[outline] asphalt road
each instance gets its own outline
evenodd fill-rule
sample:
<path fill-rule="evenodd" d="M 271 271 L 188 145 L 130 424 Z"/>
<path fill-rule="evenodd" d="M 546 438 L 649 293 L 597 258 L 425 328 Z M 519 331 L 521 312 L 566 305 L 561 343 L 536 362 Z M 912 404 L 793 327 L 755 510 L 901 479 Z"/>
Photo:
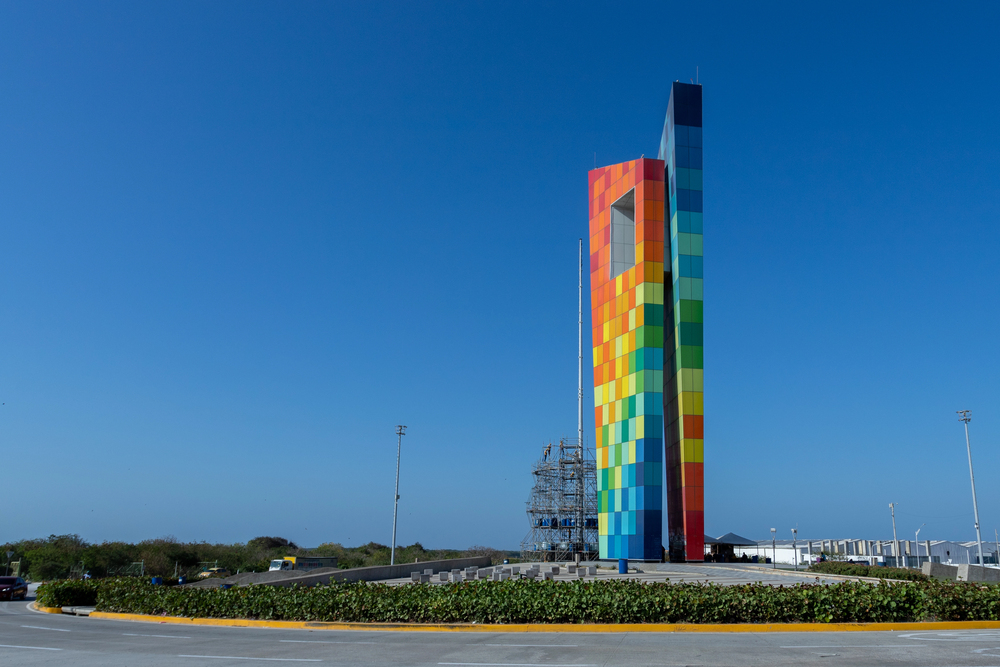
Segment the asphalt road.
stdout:
<path fill-rule="evenodd" d="M 219 628 L 115 621 L 31 612 L 25 602 L 0 602 L 0 665 L 71 665 L 84 667 L 154 666 L 171 665 L 220 667 L 258 663 L 321 663 L 329 665 L 468 667 L 552 667 L 676 665 L 746 666 L 750 665 L 963 666 L 1000 666 L 1000 631 L 908 632 L 680 634 L 636 633 L 461 633 L 281 630 L 248 628 Z"/>

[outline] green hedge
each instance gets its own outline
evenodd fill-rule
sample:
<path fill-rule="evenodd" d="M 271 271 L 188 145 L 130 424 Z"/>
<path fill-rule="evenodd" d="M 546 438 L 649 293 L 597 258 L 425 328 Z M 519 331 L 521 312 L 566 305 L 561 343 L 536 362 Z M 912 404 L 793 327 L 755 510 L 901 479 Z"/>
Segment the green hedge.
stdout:
<path fill-rule="evenodd" d="M 647 583 L 624 580 L 562 582 L 517 580 L 501 582 L 480 581 L 451 584 L 389 586 L 382 584 L 348 583 L 302 588 L 251 586 L 218 589 L 156 586 L 137 580 L 106 580 L 97 584 L 96 606 L 100 611 L 171 616 L 341 622 L 488 623 L 765 623 L 808 622 L 877 622 L 941 620 L 1000 620 L 1000 587 L 973 583 L 930 582 L 807 584 L 790 586 Z M 40 586 L 40 597 L 56 598 L 54 591 L 68 589 L 59 583 Z"/>
<path fill-rule="evenodd" d="M 99 584 L 97 580 L 60 580 L 41 584 L 38 588 L 36 594 L 36 604 L 45 607 L 81 606 L 94 606 L 96 603 Z"/>
<path fill-rule="evenodd" d="M 841 575 L 917 581 L 928 581 L 929 577 L 917 570 L 901 568 L 871 566 L 844 562 L 827 561 L 814 564 L 809 567 L 807 571 Z"/>

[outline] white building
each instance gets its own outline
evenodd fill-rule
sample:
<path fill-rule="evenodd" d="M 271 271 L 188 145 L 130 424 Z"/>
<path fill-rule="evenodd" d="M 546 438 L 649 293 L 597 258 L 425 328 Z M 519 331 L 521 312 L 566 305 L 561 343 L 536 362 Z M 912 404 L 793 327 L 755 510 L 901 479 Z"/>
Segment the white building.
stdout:
<path fill-rule="evenodd" d="M 872 540 L 852 539 L 830 540 L 806 540 L 795 540 L 794 549 L 792 540 L 760 540 L 753 546 L 733 546 L 734 554 L 739 559 L 742 555 L 771 559 L 778 564 L 804 564 L 817 561 L 823 553 L 828 560 L 840 560 L 891 566 L 897 565 L 896 544 L 891 540 Z M 928 554 L 932 562 L 952 564 L 979 563 L 977 542 L 956 542 L 939 540 L 917 541 L 899 540 L 899 566 L 916 567 L 928 560 Z M 986 565 L 997 564 L 997 549 L 995 544 L 983 542 L 983 558 Z"/>

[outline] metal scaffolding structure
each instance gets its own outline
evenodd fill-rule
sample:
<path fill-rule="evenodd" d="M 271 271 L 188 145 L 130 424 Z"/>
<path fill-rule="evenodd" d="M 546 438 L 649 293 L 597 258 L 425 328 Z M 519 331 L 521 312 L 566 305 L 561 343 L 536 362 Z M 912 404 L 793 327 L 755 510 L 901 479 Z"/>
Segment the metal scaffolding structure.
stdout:
<path fill-rule="evenodd" d="M 526 560 L 555 561 L 574 560 L 578 553 L 581 560 L 594 560 L 598 558 L 598 523 L 596 461 L 578 438 L 562 438 L 556 446 L 550 443 L 533 467 L 534 484 L 526 505 L 530 529 L 521 545 L 521 557 Z"/>
<path fill-rule="evenodd" d="M 579 239 L 578 294 L 578 385 L 577 389 L 578 409 L 577 438 L 562 438 L 554 452 L 551 441 L 544 449 L 542 455 L 533 467 L 534 484 L 527 504 L 527 514 L 531 528 L 520 546 L 522 559 L 532 561 L 555 561 L 576 560 L 578 553 L 580 560 L 598 560 L 598 514 L 596 464 L 593 451 L 583 446 L 583 350 L 582 346 L 583 262 L 583 240 Z"/>

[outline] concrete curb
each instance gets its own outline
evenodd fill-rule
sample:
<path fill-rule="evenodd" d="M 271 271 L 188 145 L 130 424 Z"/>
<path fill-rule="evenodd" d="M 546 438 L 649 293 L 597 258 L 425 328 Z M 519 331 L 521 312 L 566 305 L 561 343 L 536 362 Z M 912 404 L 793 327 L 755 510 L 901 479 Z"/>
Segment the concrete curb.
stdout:
<path fill-rule="evenodd" d="M 69 607 L 44 607 L 38 606 L 34 601 L 28 604 L 28 610 L 38 613 L 61 614 L 84 616 L 88 616 L 94 611 L 94 607 L 83 607 L 79 606 Z"/>
<path fill-rule="evenodd" d="M 787 632 L 910 631 L 1000 629 L 1000 621 L 877 623 L 832 623 L 750 624 L 512 624 L 508 625 L 448 624 L 368 623 L 307 622 L 296 621 L 271 621 L 243 619 L 190 618 L 102 612 L 92 612 L 89 617 L 99 619 L 167 624 L 194 625 L 226 627 L 285 629 L 379 631 L 548 633 L 568 632 L 599 633 L 629 633 L 646 632 L 669 633 L 746 633 Z"/>
<path fill-rule="evenodd" d="M 61 607 L 42 607 L 37 605 L 36 602 L 31 602 L 27 605 L 29 610 L 35 611 L 41 613 L 59 614 L 63 613 Z"/>

